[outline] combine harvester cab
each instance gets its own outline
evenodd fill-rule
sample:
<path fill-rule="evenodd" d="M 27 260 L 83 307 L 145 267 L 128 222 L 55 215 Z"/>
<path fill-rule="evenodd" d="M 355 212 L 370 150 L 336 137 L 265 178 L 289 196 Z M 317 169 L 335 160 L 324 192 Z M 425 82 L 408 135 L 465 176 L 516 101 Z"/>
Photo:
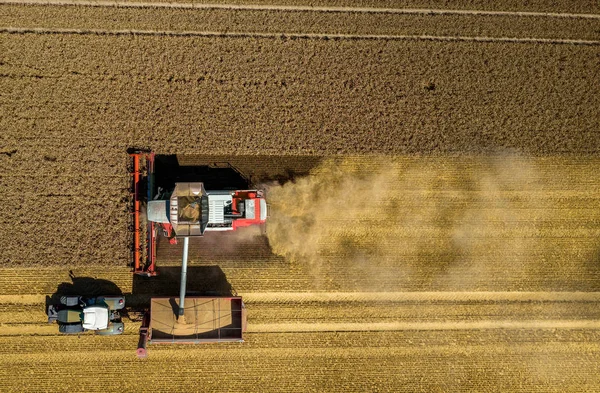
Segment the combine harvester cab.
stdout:
<path fill-rule="evenodd" d="M 160 225 L 166 235 L 173 234 L 180 237 L 187 236 L 202 236 L 205 231 L 229 231 L 244 227 L 265 223 L 267 216 L 267 206 L 261 190 L 214 191 L 206 191 L 203 183 L 177 183 L 171 194 L 148 202 L 147 220 Z"/>
<path fill-rule="evenodd" d="M 182 266 L 179 297 L 152 297 L 149 310 L 145 315 L 141 328 L 137 354 L 139 358 L 147 357 L 146 344 L 151 343 L 204 343 L 208 342 L 243 341 L 243 334 L 246 330 L 246 311 L 241 297 L 186 297 L 188 251 L 190 238 L 199 237 L 210 231 L 231 231 L 244 227 L 263 224 L 267 218 L 267 207 L 262 190 L 206 190 L 203 181 L 176 182 L 172 191 L 154 187 L 154 177 L 155 157 L 153 153 L 132 153 L 132 170 L 134 203 L 133 209 L 134 221 L 134 273 L 146 276 L 158 275 L 156 267 L 156 250 L 157 238 L 161 233 L 174 245 L 183 240 Z M 142 213 L 142 205 L 146 205 L 146 214 Z M 142 239 L 146 240 L 144 247 Z"/>

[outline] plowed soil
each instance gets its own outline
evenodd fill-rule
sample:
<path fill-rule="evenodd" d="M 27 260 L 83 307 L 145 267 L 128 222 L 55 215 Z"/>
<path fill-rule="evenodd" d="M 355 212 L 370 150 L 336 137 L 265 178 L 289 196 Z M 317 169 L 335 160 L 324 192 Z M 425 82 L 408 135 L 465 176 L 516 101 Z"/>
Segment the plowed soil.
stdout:
<path fill-rule="evenodd" d="M 327 9 L 310 10 L 300 0 L 260 1 L 255 9 L 232 7 L 185 8 L 188 3 L 80 6 L 0 3 L 0 224 L 0 374 L 2 391 L 339 391 L 354 392 L 377 391 L 597 391 L 600 368 L 600 189 L 599 86 L 600 32 L 597 1 L 465 1 L 449 6 L 439 1 L 325 0 L 310 3 Z M 271 216 L 266 228 L 211 234 L 191 242 L 187 290 L 193 293 L 230 293 L 242 295 L 249 315 L 245 343 L 178 346 L 153 344 L 145 361 L 135 357 L 141 313 L 151 296 L 177 296 L 181 246 L 160 242 L 158 256 L 161 275 L 151 279 L 131 276 L 128 148 L 149 148 L 160 154 L 176 154 L 180 165 L 230 164 L 267 193 Z M 125 293 L 130 310 L 122 337 L 61 336 L 56 325 L 46 325 L 46 306 L 59 292 L 86 294 Z M 339 7 L 433 8 L 436 12 L 335 9 Z M 300 10 L 276 8 L 272 4 L 305 6 Z M 464 14 L 437 12 L 455 9 L 470 11 Z"/>

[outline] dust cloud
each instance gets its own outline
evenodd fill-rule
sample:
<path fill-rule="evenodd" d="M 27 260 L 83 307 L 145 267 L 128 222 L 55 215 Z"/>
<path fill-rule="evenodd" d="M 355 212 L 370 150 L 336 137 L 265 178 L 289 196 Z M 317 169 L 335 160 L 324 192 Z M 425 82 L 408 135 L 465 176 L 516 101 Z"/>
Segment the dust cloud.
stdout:
<path fill-rule="evenodd" d="M 594 260 L 600 241 L 597 223 L 599 214 L 594 207 L 599 186 L 593 168 L 597 163 L 559 158 L 529 158 L 511 154 L 499 154 L 485 157 L 349 157 L 325 161 L 307 176 L 285 184 L 266 187 L 270 213 L 266 231 L 272 251 L 288 260 L 299 268 L 305 268 L 320 287 L 335 287 L 335 277 L 342 274 L 353 279 L 355 290 L 579 290 L 599 286 L 598 267 Z"/>

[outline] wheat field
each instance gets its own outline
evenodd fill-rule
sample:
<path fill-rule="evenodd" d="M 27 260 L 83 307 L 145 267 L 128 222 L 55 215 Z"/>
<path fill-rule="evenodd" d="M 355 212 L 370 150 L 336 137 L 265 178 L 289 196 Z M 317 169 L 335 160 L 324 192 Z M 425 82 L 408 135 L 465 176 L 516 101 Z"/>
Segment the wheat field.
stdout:
<path fill-rule="evenodd" d="M 261 1 L 144 3 L 0 1 L 0 223 L 0 374 L 2 391 L 296 391 L 399 392 L 516 391 L 565 392 L 597 391 L 600 359 L 600 177 L 599 99 L 600 17 L 594 1 L 463 2 L 363 0 Z M 267 226 L 191 240 L 188 290 L 234 291 L 245 299 L 249 323 L 244 343 L 178 346 L 150 345 L 148 359 L 136 359 L 140 311 L 149 296 L 178 294 L 181 247 L 161 241 L 157 252 L 161 275 L 148 281 L 130 274 L 129 148 L 151 149 L 158 154 L 176 154 L 181 166 L 229 162 L 265 191 L 271 212 Z M 59 335 L 57 326 L 46 324 L 45 305 L 55 293 L 76 288 L 94 293 L 123 292 L 132 310 L 125 318 L 125 334 L 113 337 Z"/>

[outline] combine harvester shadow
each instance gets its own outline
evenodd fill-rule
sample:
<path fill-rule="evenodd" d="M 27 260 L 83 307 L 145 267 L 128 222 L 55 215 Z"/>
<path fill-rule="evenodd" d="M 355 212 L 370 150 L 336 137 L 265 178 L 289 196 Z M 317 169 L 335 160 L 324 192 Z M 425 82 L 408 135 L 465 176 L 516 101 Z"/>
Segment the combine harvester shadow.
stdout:
<path fill-rule="evenodd" d="M 148 308 L 150 304 L 150 298 L 158 296 L 172 296 L 178 294 L 180 288 L 181 266 L 161 266 L 159 275 L 152 277 L 147 277 L 140 275 L 133 275 L 133 285 L 131 295 L 126 295 L 128 303 L 132 308 L 139 309 Z M 187 286 L 186 295 L 201 296 L 235 296 L 236 292 L 228 281 L 226 275 L 219 266 L 189 266 L 187 269 Z"/>

